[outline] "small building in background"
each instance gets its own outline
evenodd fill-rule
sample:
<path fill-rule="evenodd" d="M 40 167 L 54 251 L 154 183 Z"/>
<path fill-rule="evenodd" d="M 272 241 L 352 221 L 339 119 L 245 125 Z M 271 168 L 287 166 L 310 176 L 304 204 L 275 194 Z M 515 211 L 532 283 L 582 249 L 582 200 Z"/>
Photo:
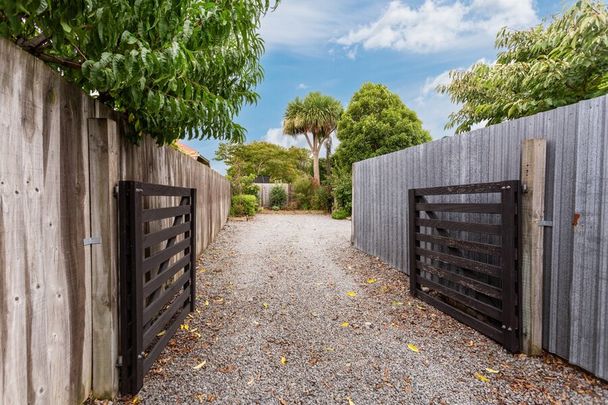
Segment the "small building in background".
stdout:
<path fill-rule="evenodd" d="M 199 153 L 199 152 L 192 148 L 186 145 L 180 141 L 176 141 L 173 145 L 176 149 L 185 154 L 198 161 L 198 162 L 210 167 L 210 161 Z"/>

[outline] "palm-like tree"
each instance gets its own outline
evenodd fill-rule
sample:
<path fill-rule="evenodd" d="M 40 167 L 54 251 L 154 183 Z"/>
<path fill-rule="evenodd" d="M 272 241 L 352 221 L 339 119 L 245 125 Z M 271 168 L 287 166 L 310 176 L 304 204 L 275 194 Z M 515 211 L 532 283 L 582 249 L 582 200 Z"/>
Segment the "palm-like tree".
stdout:
<path fill-rule="evenodd" d="M 288 103 L 284 116 L 283 127 L 284 134 L 292 136 L 304 135 L 311 150 L 313 158 L 313 173 L 314 183 L 317 187 L 320 183 L 319 158 L 319 154 L 323 146 L 328 140 L 337 127 L 337 123 L 342 113 L 342 106 L 340 102 L 331 96 L 324 95 L 318 92 L 311 92 L 303 99 L 297 98 Z"/>

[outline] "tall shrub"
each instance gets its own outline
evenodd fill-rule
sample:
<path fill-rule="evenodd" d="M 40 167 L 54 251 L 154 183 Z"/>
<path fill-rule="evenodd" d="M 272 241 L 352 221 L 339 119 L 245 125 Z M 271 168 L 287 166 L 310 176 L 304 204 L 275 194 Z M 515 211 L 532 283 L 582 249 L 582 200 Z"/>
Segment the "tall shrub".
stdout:
<path fill-rule="evenodd" d="M 276 185 L 271 188 L 270 193 L 270 203 L 271 207 L 276 207 L 283 208 L 287 202 L 287 194 L 283 186 L 279 185 Z"/>

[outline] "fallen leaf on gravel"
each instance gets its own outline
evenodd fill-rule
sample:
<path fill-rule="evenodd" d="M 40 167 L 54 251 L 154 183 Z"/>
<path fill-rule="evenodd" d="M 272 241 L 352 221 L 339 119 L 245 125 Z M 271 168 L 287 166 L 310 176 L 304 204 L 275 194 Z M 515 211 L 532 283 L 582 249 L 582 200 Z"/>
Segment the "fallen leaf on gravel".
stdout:
<path fill-rule="evenodd" d="M 262 304 L 265 309 L 267 309 L 269 306 L 269 304 L 265 302 Z"/>
<path fill-rule="evenodd" d="M 163 337 L 161 336 L 165 335 L 166 331 L 164 330 L 160 332 L 155 336 L 159 337 Z"/>
<path fill-rule="evenodd" d="M 347 399 L 349 405 L 355 405 L 354 401 L 351 401 L 353 400 L 349 397 L 345 398 Z"/>
<path fill-rule="evenodd" d="M 344 322 L 341 324 L 342 325 L 340 326 L 345 328 L 349 326 L 349 323 L 348 322 Z"/>
<path fill-rule="evenodd" d="M 346 293 L 347 296 L 352 297 L 356 297 L 357 295 L 358 294 L 354 291 L 350 291 Z"/>
<path fill-rule="evenodd" d="M 198 370 L 202 368 L 206 365 L 206 361 L 204 361 L 197 365 L 198 366 L 193 367 L 193 369 Z"/>
<path fill-rule="evenodd" d="M 189 329 L 189 325 L 187 324 L 181 324 L 180 327 L 181 330 L 187 330 Z"/>
<path fill-rule="evenodd" d="M 416 353 L 419 353 L 419 350 L 417 346 L 413 344 L 409 343 L 408 342 L 407 346 L 410 350 Z"/>
<path fill-rule="evenodd" d="M 427 309 L 423 306 L 419 304 L 416 304 L 416 307 L 421 310 L 425 310 Z"/>
<path fill-rule="evenodd" d="M 373 284 L 377 282 L 377 279 L 375 278 L 368 278 L 367 281 L 368 284 Z"/>
<path fill-rule="evenodd" d="M 131 401 L 132 404 L 138 404 L 142 403 L 142 398 L 137 395 L 133 397 Z"/>
<path fill-rule="evenodd" d="M 233 364 L 230 364 L 217 370 L 220 372 L 224 374 L 228 374 L 233 372 L 237 369 L 236 365 Z"/>
<path fill-rule="evenodd" d="M 191 333 L 195 333 L 198 329 L 199 328 L 192 328 L 194 329 L 190 330 Z"/>
<path fill-rule="evenodd" d="M 252 377 L 248 380 L 247 385 L 252 385 L 254 382 L 254 377 Z"/>
<path fill-rule="evenodd" d="M 486 368 L 485 370 L 490 373 L 494 374 L 498 374 L 499 372 L 500 371 L 490 368 Z"/>
<path fill-rule="evenodd" d="M 403 302 L 399 301 L 394 301 L 393 300 L 392 305 L 396 306 L 400 306 L 404 304 Z"/>
<path fill-rule="evenodd" d="M 209 301 L 207 300 L 205 300 L 204 304 L 205 306 L 209 306 Z"/>
<path fill-rule="evenodd" d="M 281 356 L 281 359 L 280 360 L 282 365 L 285 365 L 287 362 L 287 360 L 285 356 Z"/>
<path fill-rule="evenodd" d="M 486 383 L 490 381 L 488 378 L 481 374 L 477 372 L 474 375 L 476 379 L 477 379 L 482 382 Z"/>

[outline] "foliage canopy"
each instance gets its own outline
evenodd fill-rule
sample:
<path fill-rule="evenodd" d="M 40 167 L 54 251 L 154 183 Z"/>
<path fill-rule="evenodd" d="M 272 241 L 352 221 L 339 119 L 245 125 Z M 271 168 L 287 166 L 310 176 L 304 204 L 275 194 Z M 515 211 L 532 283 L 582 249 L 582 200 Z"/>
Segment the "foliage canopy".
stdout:
<path fill-rule="evenodd" d="M 489 125 L 496 124 L 508 119 L 526 116 L 608 93 L 608 8 L 600 1 L 580 0 L 560 17 L 556 17 L 548 26 L 539 25 L 524 31 L 510 31 L 504 27 L 497 35 L 496 46 L 500 51 L 494 64 L 477 63 L 467 70 L 450 72 L 451 83 L 437 87 L 440 92 L 449 94 L 453 102 L 461 104 L 460 110 L 450 115 L 446 128 L 456 127 L 456 133 L 468 132 L 474 124 L 485 123 Z"/>
<path fill-rule="evenodd" d="M 365 83 L 353 96 L 346 110 L 339 121 L 337 136 L 340 142 L 334 155 L 334 165 L 350 174 L 352 163 L 362 160 L 396 151 L 431 140 L 430 136 L 427 131 L 422 128 L 422 124 L 415 112 L 409 109 L 401 100 L 398 95 L 392 92 L 385 86 L 381 84 Z"/>
<path fill-rule="evenodd" d="M 263 74 L 259 59 L 264 50 L 263 41 L 257 32 L 261 17 L 271 8 L 270 0 L 113 0 L 59 1 L 33 0 L 0 0 L 0 36 L 9 38 L 26 50 L 60 70 L 62 74 L 88 92 L 99 94 L 99 98 L 114 109 L 125 113 L 136 137 L 148 132 L 161 144 L 185 137 L 212 138 L 240 141 L 244 139 L 245 129 L 232 120 L 243 104 L 257 102 L 258 96 L 253 89 L 262 80 Z"/>
<path fill-rule="evenodd" d="M 397 95 L 381 84 L 365 83 L 353 96 L 339 122 L 337 136 L 340 142 L 333 157 L 334 161 L 333 185 L 334 195 L 339 206 L 349 212 L 351 208 L 351 172 L 353 163 L 362 160 L 385 154 L 426 142 L 431 140 L 429 133 L 422 128 L 422 124 L 415 112 L 409 109 Z"/>
<path fill-rule="evenodd" d="M 292 182 L 306 171 L 309 163 L 309 154 L 307 150 L 302 148 L 292 147 L 287 149 L 275 144 L 261 141 L 245 144 L 233 144 L 221 143 L 216 153 L 215 160 L 224 161 L 229 167 L 226 173 L 230 176 L 235 176 L 237 173 L 241 175 L 268 176 L 274 181 Z"/>

